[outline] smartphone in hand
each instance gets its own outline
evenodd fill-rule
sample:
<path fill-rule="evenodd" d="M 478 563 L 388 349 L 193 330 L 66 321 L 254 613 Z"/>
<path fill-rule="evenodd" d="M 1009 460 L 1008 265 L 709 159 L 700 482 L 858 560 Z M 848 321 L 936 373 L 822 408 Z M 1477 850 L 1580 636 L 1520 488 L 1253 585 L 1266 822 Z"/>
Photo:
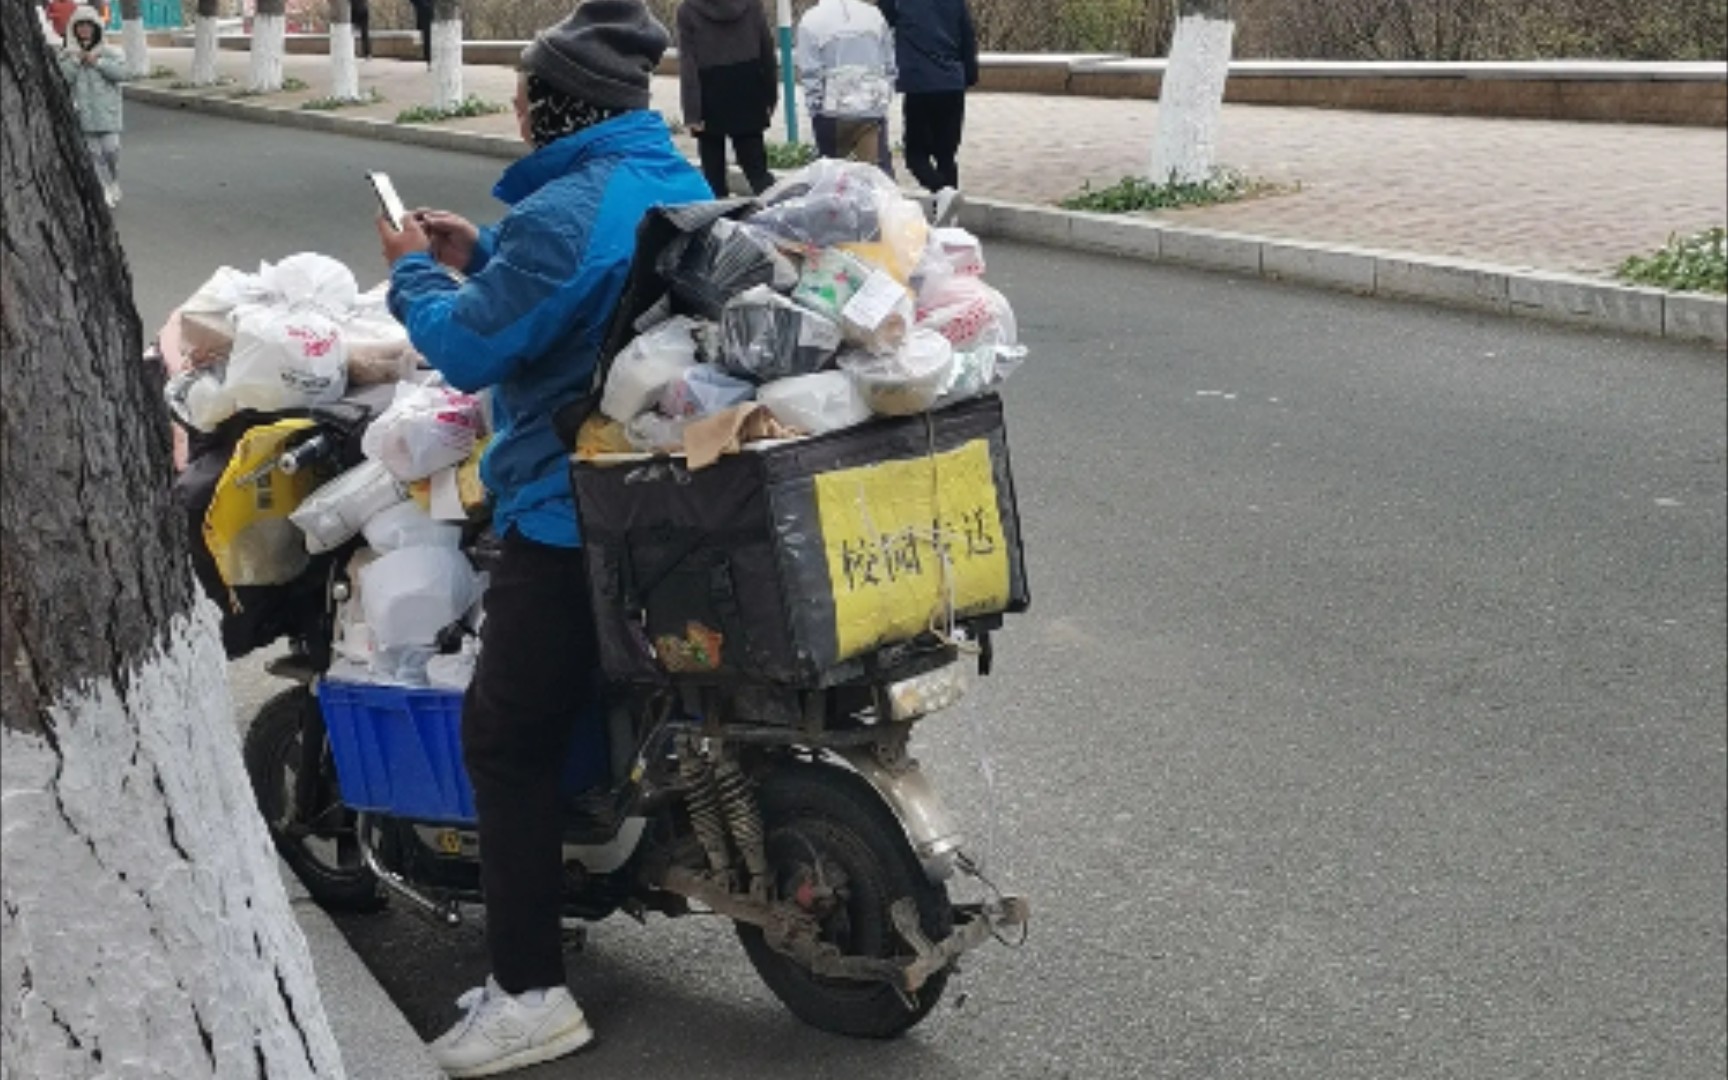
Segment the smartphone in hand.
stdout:
<path fill-rule="evenodd" d="M 380 172 L 368 172 L 366 175 L 373 188 L 383 214 L 396 231 L 401 231 L 406 214 L 404 206 L 387 174 Z"/>

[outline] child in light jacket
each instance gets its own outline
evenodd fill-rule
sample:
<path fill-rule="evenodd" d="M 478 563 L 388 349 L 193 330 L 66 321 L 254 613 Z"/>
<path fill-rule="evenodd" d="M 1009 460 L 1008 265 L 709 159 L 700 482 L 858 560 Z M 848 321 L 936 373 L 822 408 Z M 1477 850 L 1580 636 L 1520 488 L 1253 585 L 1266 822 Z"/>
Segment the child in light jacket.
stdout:
<path fill-rule="evenodd" d="M 817 147 L 822 156 L 875 163 L 892 176 L 891 154 L 887 132 L 887 113 L 893 98 L 897 69 L 893 34 L 875 5 L 864 0 L 822 0 L 799 20 L 796 35 L 795 67 L 809 108 Z"/>
<path fill-rule="evenodd" d="M 66 78 L 83 137 L 102 185 L 107 204 L 111 209 L 119 203 L 121 195 L 117 174 L 122 126 L 123 99 L 120 85 L 127 77 L 122 55 L 102 44 L 103 30 L 101 16 L 93 6 L 79 6 L 69 19 L 63 47 L 58 57 L 61 73 Z"/>

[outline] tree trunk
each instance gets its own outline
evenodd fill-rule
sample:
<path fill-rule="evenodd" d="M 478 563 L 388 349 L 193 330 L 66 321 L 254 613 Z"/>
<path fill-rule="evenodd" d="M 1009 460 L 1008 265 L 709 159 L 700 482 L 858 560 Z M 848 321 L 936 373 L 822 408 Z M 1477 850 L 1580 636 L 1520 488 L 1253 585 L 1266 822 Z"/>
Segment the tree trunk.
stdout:
<path fill-rule="evenodd" d="M 190 80 L 196 86 L 213 86 L 217 80 L 216 66 L 218 45 L 217 21 L 220 0 L 197 0 L 194 48 L 194 55 Z"/>
<path fill-rule="evenodd" d="M 1205 181 L 1213 172 L 1218 129 L 1234 36 L 1229 0 L 1181 0 L 1179 16 L 1159 97 L 1158 120 L 1152 156 L 1151 179 L 1156 183 Z"/>
<path fill-rule="evenodd" d="M 462 70 L 462 20 L 459 0 L 435 0 L 431 36 L 432 68 L 434 79 L 434 108 L 450 109 L 460 104 L 464 97 Z"/>
<path fill-rule="evenodd" d="M 142 13 L 142 0 L 121 0 L 120 6 L 122 18 L 122 37 L 128 73 L 135 77 L 146 77 L 150 74 L 151 66 L 148 43 Z"/>
<path fill-rule="evenodd" d="M 144 364 L 129 275 L 67 95 L 26 4 L 0 3 L 0 178 L 8 195 L 0 231 L 0 339 L 7 376 L 0 380 L 0 448 L 7 478 L 0 499 L 0 780 L 5 807 L 0 928 L 6 946 L 0 961 L 0 1073 L 23 1080 L 118 1076 L 329 1078 L 343 1075 L 309 960 L 241 763 L 214 607 L 199 598 L 189 571 L 183 515 L 169 503 L 169 432 L 162 396 Z"/>
<path fill-rule="evenodd" d="M 331 97 L 338 100 L 351 101 L 360 99 L 359 75 L 351 3 L 347 0 L 330 0 L 328 11 L 328 29 L 331 66 Z"/>
<path fill-rule="evenodd" d="M 256 93 L 271 93 L 281 90 L 283 82 L 283 62 L 286 51 L 286 31 L 285 0 L 258 0 L 253 20 L 250 47 L 250 70 L 248 88 Z"/>

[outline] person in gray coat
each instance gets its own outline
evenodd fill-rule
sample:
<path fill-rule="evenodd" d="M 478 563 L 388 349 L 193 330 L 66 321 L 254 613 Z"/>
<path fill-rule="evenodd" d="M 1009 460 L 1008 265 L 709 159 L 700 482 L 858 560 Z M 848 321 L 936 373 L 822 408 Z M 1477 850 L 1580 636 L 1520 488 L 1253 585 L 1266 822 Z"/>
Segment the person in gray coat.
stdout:
<path fill-rule="evenodd" d="M 682 0 L 676 14 L 681 100 L 685 125 L 697 138 L 702 170 L 717 198 L 728 197 L 726 143 L 729 138 L 739 165 L 757 195 L 775 183 L 767 165 L 764 136 L 777 105 L 779 70 L 775 43 L 760 0 Z"/>
<path fill-rule="evenodd" d="M 124 61 L 119 53 L 102 44 L 103 30 L 101 16 L 93 6 L 79 6 L 70 17 L 63 47 L 58 57 L 58 66 L 67 83 L 83 137 L 110 208 L 116 207 L 122 197 L 117 177 L 121 133 L 123 129 L 123 100 L 120 84 L 127 79 Z"/>

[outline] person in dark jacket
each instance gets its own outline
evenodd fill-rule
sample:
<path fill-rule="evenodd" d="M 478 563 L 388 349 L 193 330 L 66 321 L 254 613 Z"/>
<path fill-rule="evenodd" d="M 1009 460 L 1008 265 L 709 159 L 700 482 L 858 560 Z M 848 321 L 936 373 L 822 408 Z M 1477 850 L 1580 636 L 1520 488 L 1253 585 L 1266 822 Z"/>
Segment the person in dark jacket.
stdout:
<path fill-rule="evenodd" d="M 362 58 L 369 59 L 373 56 L 370 36 L 370 15 L 369 0 L 351 0 L 350 7 L 353 29 L 358 41 L 358 52 Z"/>
<path fill-rule="evenodd" d="M 895 35 L 898 70 L 898 89 L 902 92 L 905 154 L 908 167 L 920 184 L 933 193 L 960 187 L 957 155 L 962 141 L 966 90 L 978 81 L 978 50 L 974 25 L 966 0 L 879 0 L 879 9 Z"/>
<path fill-rule="evenodd" d="M 637 226 L 651 207 L 702 201 L 707 185 L 675 149 L 663 118 L 648 109 L 650 76 L 668 44 L 668 34 L 640 0 L 584 0 L 566 20 L 536 37 L 523 53 L 516 98 L 519 131 L 533 151 L 506 168 L 493 193 L 511 207 L 497 226 L 481 229 L 454 213 L 419 209 L 397 231 L 381 219 L 378 233 L 391 266 L 389 306 L 419 352 L 459 390 L 491 389 L 493 438 L 480 467 L 503 548 L 486 593 L 481 653 L 463 704 L 461 739 L 477 812 L 491 977 L 459 1000 L 467 1016 L 431 1046 L 432 1056 L 452 1080 L 501 1073 L 556 1058 L 585 1046 L 594 1035 L 567 987 L 560 927 L 563 882 L 561 776 L 577 726 L 599 720 L 599 656 L 579 525 L 567 471 L 570 450 L 562 418 L 591 391 L 598 354 L 632 262 Z"/>
<path fill-rule="evenodd" d="M 414 11 L 416 26 L 421 38 L 423 60 L 429 69 L 432 61 L 431 30 L 434 12 L 434 0 L 409 0 Z"/>
<path fill-rule="evenodd" d="M 759 194 L 775 182 L 767 164 L 764 136 L 777 104 L 779 72 L 775 43 L 760 0 L 683 0 L 677 11 L 681 100 L 685 124 L 697 139 L 703 173 L 717 198 L 728 196 L 726 143 L 729 138 L 739 165 L 754 192 Z"/>

